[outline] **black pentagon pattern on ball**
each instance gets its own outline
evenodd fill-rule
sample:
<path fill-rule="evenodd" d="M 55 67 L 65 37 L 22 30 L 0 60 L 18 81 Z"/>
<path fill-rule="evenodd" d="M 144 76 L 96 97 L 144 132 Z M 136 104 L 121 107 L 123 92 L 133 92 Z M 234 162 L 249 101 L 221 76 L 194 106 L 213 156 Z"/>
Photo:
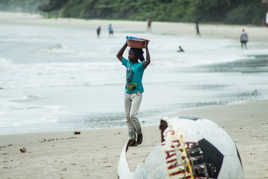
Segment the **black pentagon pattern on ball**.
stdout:
<path fill-rule="evenodd" d="M 219 173 L 222 165 L 224 156 L 215 146 L 205 139 L 201 139 L 203 140 L 198 141 L 198 144 L 201 148 L 203 152 L 204 159 L 207 166 L 208 174 L 210 178 L 218 178 Z"/>

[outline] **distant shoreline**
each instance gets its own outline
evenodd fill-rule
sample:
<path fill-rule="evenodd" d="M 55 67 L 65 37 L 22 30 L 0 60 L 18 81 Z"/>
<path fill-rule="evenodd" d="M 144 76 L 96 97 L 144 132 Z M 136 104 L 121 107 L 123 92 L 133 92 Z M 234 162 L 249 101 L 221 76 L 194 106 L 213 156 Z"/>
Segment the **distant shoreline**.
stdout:
<path fill-rule="evenodd" d="M 190 36 L 197 37 L 195 30 L 195 23 L 187 23 L 165 22 L 152 22 L 152 32 L 147 32 L 146 21 L 137 21 L 115 20 L 103 20 L 95 19 L 87 20 L 83 19 L 65 18 L 50 18 L 52 19 L 45 18 L 38 14 L 16 13 L 0 12 L 0 24 L 19 24 L 44 25 L 59 26 L 64 27 L 71 24 L 76 25 L 77 28 L 82 27 L 90 28 L 95 30 L 99 25 L 106 26 L 111 23 L 113 25 L 115 32 L 125 32 L 129 31 L 154 33 L 159 34 L 167 35 Z M 246 32 L 248 33 L 249 37 L 249 43 L 253 41 L 257 41 L 268 42 L 268 27 L 262 27 L 250 25 L 235 25 L 213 24 L 200 24 L 201 38 L 212 38 L 233 39 L 239 41 L 239 37 L 241 33 L 242 28 L 246 28 Z"/>

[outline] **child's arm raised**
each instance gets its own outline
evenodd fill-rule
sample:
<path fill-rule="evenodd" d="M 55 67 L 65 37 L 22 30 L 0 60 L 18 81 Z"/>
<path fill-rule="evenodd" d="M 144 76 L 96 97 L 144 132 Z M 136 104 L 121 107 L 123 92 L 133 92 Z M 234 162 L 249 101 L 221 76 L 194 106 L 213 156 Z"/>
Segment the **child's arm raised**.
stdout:
<path fill-rule="evenodd" d="M 143 64 L 144 69 L 145 68 L 149 65 L 151 61 L 150 60 L 150 54 L 148 48 L 148 43 L 149 41 L 144 42 L 147 44 L 145 44 L 146 54 L 146 60 Z"/>
<path fill-rule="evenodd" d="M 118 60 L 122 61 L 123 55 L 124 52 L 127 47 L 127 42 L 125 42 L 125 43 L 122 48 L 121 48 L 117 54 L 117 56 L 115 56 L 119 59 Z"/>

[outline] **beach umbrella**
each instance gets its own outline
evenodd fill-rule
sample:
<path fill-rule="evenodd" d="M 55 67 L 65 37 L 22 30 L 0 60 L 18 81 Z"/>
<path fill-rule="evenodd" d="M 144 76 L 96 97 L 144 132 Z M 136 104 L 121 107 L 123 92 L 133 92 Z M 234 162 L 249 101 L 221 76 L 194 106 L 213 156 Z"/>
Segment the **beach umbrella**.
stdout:
<path fill-rule="evenodd" d="M 175 118 L 165 119 L 161 120 L 160 130 L 161 128 L 162 143 L 154 148 L 145 160 L 145 162 L 137 166 L 135 172 L 131 172 L 129 169 L 126 157 L 126 145 L 123 147 L 118 165 L 118 178 L 121 179 L 243 179 L 244 177 L 242 163 L 236 146 L 229 135 L 220 127 L 215 123 L 206 119 L 192 118 L 182 117 L 184 118 L 177 117 Z"/>

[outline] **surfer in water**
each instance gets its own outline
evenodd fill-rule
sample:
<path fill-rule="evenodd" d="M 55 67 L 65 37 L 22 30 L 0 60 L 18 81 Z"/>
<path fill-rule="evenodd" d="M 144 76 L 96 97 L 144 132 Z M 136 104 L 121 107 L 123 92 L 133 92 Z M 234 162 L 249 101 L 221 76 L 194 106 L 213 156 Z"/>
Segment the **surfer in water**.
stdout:
<path fill-rule="evenodd" d="M 179 46 L 177 51 L 178 53 L 183 52 L 184 52 L 184 49 L 180 46 Z"/>
<path fill-rule="evenodd" d="M 143 55 L 143 50 L 138 48 L 130 48 L 128 58 L 123 58 L 123 54 L 127 47 L 127 41 L 122 47 L 117 54 L 117 58 L 121 61 L 122 65 L 126 67 L 127 71 L 126 77 L 125 96 L 124 104 L 125 108 L 126 119 L 128 127 L 128 133 L 129 137 L 128 146 L 136 146 L 141 144 L 143 140 L 143 137 L 140 123 L 137 117 L 137 113 L 141 104 L 142 99 L 142 95 L 144 91 L 142 83 L 142 79 L 144 71 L 150 63 L 150 56 L 148 48 L 148 42 L 147 40 L 145 45 L 146 55 L 146 61 Z"/>

